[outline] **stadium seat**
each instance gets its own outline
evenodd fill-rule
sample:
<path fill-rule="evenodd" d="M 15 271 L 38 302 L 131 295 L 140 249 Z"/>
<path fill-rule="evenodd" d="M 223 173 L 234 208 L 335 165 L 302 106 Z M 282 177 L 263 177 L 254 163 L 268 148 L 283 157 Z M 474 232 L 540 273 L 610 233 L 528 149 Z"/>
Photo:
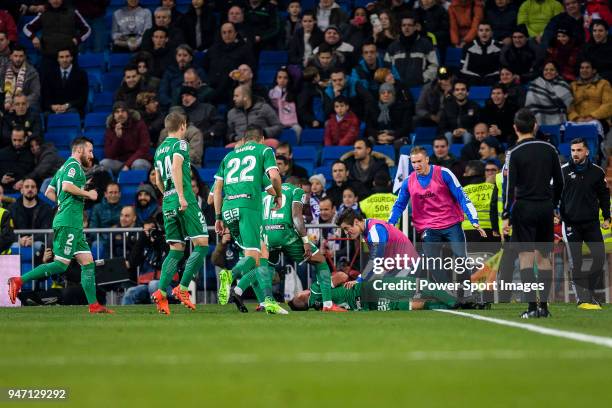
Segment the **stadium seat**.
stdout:
<path fill-rule="evenodd" d="M 123 69 L 133 58 L 132 54 L 128 53 L 110 53 L 109 56 L 109 72 L 120 72 L 123 77 Z"/>
<path fill-rule="evenodd" d="M 146 181 L 148 177 L 148 172 L 145 170 L 126 170 L 119 172 L 118 177 L 118 182 L 122 189 L 124 185 L 133 185 L 137 186 L 141 183 Z"/>
<path fill-rule="evenodd" d="M 590 152 L 590 157 L 593 158 L 599 153 L 599 135 L 597 126 L 589 123 L 579 123 L 567 122 L 565 125 L 565 130 L 563 138 L 564 142 L 569 142 L 574 139 L 580 137 L 586 139 Z"/>
<path fill-rule="evenodd" d="M 288 143 L 292 146 L 296 146 L 298 144 L 297 141 L 297 137 L 295 131 L 291 128 L 284 128 L 279 138 L 279 141 Z"/>
<path fill-rule="evenodd" d="M 464 145 L 465 144 L 458 143 L 454 143 L 450 146 L 449 150 L 456 158 L 460 158 L 461 154 L 461 150 L 463 149 Z"/>
<path fill-rule="evenodd" d="M 227 148 L 223 147 L 207 147 L 204 153 L 204 162 L 203 164 L 205 168 L 218 168 L 225 155 L 229 153 L 232 149 Z"/>
<path fill-rule="evenodd" d="M 563 156 L 567 159 L 570 159 L 571 153 L 571 147 L 570 143 L 560 143 L 557 148 L 559 152 L 559 154 Z"/>
<path fill-rule="evenodd" d="M 288 58 L 288 51 L 263 51 L 260 53 L 259 64 L 259 69 L 265 69 L 272 70 L 276 71 L 279 67 L 287 64 Z"/>
<path fill-rule="evenodd" d="M 268 69 L 262 69 L 264 70 L 259 70 L 257 73 L 257 78 L 256 83 L 263 86 L 269 87 L 273 84 L 276 74 L 276 70 Z"/>
<path fill-rule="evenodd" d="M 47 129 L 51 131 L 60 130 L 65 130 L 69 131 L 74 129 L 77 133 L 81 128 L 80 116 L 76 113 L 63 113 L 61 114 L 51 114 L 48 116 Z"/>
<path fill-rule="evenodd" d="M 129 205 L 133 205 L 135 202 L 136 190 L 137 192 L 138 186 L 136 185 L 120 185 L 121 193 L 121 197 L 120 202 L 122 206 Z"/>
<path fill-rule="evenodd" d="M 378 152 L 383 154 L 390 158 L 391 160 L 395 161 L 396 157 L 395 158 L 396 155 L 394 147 L 391 145 L 376 145 L 372 148 L 374 152 Z"/>
<path fill-rule="evenodd" d="M 437 128 L 433 127 L 416 127 L 415 130 L 415 136 L 413 142 L 414 145 L 431 145 L 431 143 L 437 134 Z"/>
<path fill-rule="evenodd" d="M 322 151 L 321 162 L 321 166 L 332 166 L 333 162 L 341 158 L 341 156 L 348 152 L 353 150 L 353 146 L 325 146 Z"/>
<path fill-rule="evenodd" d="M 94 144 L 94 150 L 93 148 L 94 153 L 94 157 L 99 160 L 102 160 L 104 157 L 104 147 L 102 146 L 95 146 Z"/>
<path fill-rule="evenodd" d="M 328 184 L 324 187 L 327 188 L 331 185 L 332 177 L 332 173 L 331 166 L 321 166 L 314 168 L 312 173 L 311 174 L 311 175 L 318 174 L 323 174 L 326 179 L 326 184 Z"/>
<path fill-rule="evenodd" d="M 71 150 L 69 149 L 58 149 L 58 152 L 59 156 L 65 159 L 68 159 L 71 155 Z"/>
<path fill-rule="evenodd" d="M 202 181 L 204 181 L 211 188 L 214 181 L 214 176 L 219 168 L 200 168 L 199 170 L 198 168 L 198 173 Z"/>
<path fill-rule="evenodd" d="M 310 174 L 314 167 L 317 161 L 318 156 L 318 152 L 314 147 L 310 146 L 298 146 L 293 148 L 293 160 L 299 165 L 311 171 L 307 174 Z"/>
<path fill-rule="evenodd" d="M 105 70 L 105 58 L 104 53 L 83 53 L 78 56 L 78 65 L 83 69 L 89 72 L 97 72 L 95 71 L 102 72 Z"/>
<path fill-rule="evenodd" d="M 314 128 L 305 128 L 302 132 L 300 136 L 300 144 L 303 146 L 313 146 L 318 148 L 322 146 L 324 137 L 324 129 Z"/>
<path fill-rule="evenodd" d="M 58 150 L 64 150 L 69 149 L 70 144 L 73 139 L 78 135 L 78 131 L 74 130 L 70 131 L 61 129 L 63 130 L 54 130 L 46 132 L 44 136 L 45 141 L 53 143 Z"/>
<path fill-rule="evenodd" d="M 479 104 L 480 106 L 484 106 L 487 99 L 489 99 L 491 91 L 491 86 L 474 86 L 469 89 L 469 99 L 473 100 Z"/>
<path fill-rule="evenodd" d="M 325 122 L 326 118 L 324 112 L 322 99 L 318 97 L 314 97 L 313 100 L 312 107 L 314 116 L 318 122 L 319 121 L 322 125 Z"/>
<path fill-rule="evenodd" d="M 449 68 L 457 70 L 461 65 L 462 49 L 450 46 L 446 48 L 445 59 L 445 66 Z"/>
<path fill-rule="evenodd" d="M 413 99 L 413 101 L 415 104 L 418 100 L 422 89 L 423 88 L 419 86 L 417 87 L 411 87 L 410 89 L 410 93 Z"/>
<path fill-rule="evenodd" d="M 84 124 L 84 128 L 85 132 L 100 129 L 105 130 L 106 124 L 107 119 L 111 112 L 94 112 L 88 113 L 85 117 Z"/>
<path fill-rule="evenodd" d="M 101 81 L 102 83 L 102 92 L 109 92 L 114 93 L 120 86 L 123 79 L 123 72 L 111 72 L 103 74 Z"/>
<path fill-rule="evenodd" d="M 548 134 L 550 138 L 550 141 L 553 145 L 558 146 L 561 141 L 560 132 L 560 125 L 542 125 L 538 127 L 540 128 L 539 129 L 542 134 Z"/>
<path fill-rule="evenodd" d="M 106 113 L 111 112 L 114 98 L 113 92 L 101 92 L 103 93 L 96 94 L 93 100 L 92 107 L 93 112 L 104 112 Z"/>
<path fill-rule="evenodd" d="M 101 83 L 101 78 L 102 74 L 101 71 L 87 71 L 88 81 L 88 85 L 89 89 L 95 93 L 96 93 L 100 92 L 102 84 Z"/>
<path fill-rule="evenodd" d="M 105 131 L 104 129 L 94 128 L 96 129 L 91 129 L 84 132 L 84 136 L 88 138 L 93 142 L 94 146 L 104 146 Z"/>

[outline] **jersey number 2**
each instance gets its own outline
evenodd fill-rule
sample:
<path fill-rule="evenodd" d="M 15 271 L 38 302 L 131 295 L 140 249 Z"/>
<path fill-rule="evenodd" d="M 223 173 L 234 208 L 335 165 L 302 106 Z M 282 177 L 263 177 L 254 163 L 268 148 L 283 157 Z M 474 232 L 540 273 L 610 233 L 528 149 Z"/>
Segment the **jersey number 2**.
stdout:
<path fill-rule="evenodd" d="M 248 174 L 254 169 L 256 164 L 256 160 L 254 156 L 248 155 L 241 159 L 237 158 L 234 158 L 229 161 L 228 166 L 229 170 L 227 174 L 225 182 L 228 184 L 231 184 L 239 182 L 252 182 L 254 179 L 253 175 Z M 242 167 L 239 177 L 235 177 L 235 173 Z"/>

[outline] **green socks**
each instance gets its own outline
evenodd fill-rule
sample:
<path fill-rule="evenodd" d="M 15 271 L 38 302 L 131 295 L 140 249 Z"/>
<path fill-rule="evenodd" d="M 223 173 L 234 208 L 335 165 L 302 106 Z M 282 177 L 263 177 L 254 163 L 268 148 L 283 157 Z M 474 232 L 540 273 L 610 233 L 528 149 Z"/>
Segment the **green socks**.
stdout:
<path fill-rule="evenodd" d="M 187 260 L 183 274 L 180 283 L 180 290 L 187 290 L 187 288 L 197 271 L 201 270 L 204 263 L 205 258 L 208 252 L 208 246 L 195 246 L 190 256 Z"/>
<path fill-rule="evenodd" d="M 68 267 L 69 266 L 59 261 L 55 260 L 53 262 L 45 264 L 40 265 L 35 268 L 29 272 L 23 275 L 21 278 L 24 283 L 26 282 L 40 279 L 63 273 L 67 270 Z"/>
<path fill-rule="evenodd" d="M 255 269 L 256 274 L 258 283 L 262 290 L 265 298 L 273 298 L 272 285 L 273 273 L 273 269 L 270 269 L 268 260 L 261 258 L 260 261 L 260 266 Z"/>
<path fill-rule="evenodd" d="M 183 251 L 180 251 L 171 249 L 169 252 L 162 265 L 161 275 L 159 285 L 159 289 L 161 293 L 165 296 L 166 294 L 165 290 L 168 288 L 177 269 L 179 263 L 183 257 Z"/>
<path fill-rule="evenodd" d="M 232 276 L 237 279 L 239 279 L 250 271 L 256 267 L 256 263 L 255 259 L 251 257 L 245 256 L 240 259 L 237 263 L 232 270 Z"/>
<path fill-rule="evenodd" d="M 317 280 L 320 286 L 322 298 L 323 302 L 332 302 L 331 289 L 331 273 L 329 267 L 326 262 L 323 262 L 315 265 L 316 273 Z"/>
<path fill-rule="evenodd" d="M 97 303 L 96 293 L 95 272 L 95 264 L 96 263 L 92 262 L 88 264 L 81 266 L 81 285 L 85 293 L 87 300 L 88 304 L 92 304 Z"/>

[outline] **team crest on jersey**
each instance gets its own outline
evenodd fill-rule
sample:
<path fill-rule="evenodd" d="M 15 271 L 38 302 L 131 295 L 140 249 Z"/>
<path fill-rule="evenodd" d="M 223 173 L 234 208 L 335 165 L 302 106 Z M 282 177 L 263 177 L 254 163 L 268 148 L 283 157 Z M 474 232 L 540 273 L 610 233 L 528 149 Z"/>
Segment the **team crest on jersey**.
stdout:
<path fill-rule="evenodd" d="M 186 141 L 182 140 L 181 139 L 179 146 L 180 150 L 186 151 L 188 150 L 188 146 Z"/>
<path fill-rule="evenodd" d="M 76 172 L 75 168 L 70 168 L 68 172 L 68 177 L 72 178 L 74 177 Z"/>
<path fill-rule="evenodd" d="M 65 246 L 64 249 L 64 254 L 66 255 L 70 255 L 71 251 L 71 246 Z"/>

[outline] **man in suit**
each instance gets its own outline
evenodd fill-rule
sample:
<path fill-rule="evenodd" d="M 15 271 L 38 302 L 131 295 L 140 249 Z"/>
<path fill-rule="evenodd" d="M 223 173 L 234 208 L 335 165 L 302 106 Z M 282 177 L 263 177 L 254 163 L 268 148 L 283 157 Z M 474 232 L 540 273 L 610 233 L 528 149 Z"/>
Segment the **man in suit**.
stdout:
<path fill-rule="evenodd" d="M 45 113 L 61 113 L 72 112 L 79 113 L 82 117 L 85 111 L 88 95 L 88 78 L 86 72 L 73 64 L 73 51 L 68 48 L 58 50 L 57 57 L 59 67 L 53 70 L 48 71 L 43 78 L 42 94 L 43 98 L 43 109 Z"/>

